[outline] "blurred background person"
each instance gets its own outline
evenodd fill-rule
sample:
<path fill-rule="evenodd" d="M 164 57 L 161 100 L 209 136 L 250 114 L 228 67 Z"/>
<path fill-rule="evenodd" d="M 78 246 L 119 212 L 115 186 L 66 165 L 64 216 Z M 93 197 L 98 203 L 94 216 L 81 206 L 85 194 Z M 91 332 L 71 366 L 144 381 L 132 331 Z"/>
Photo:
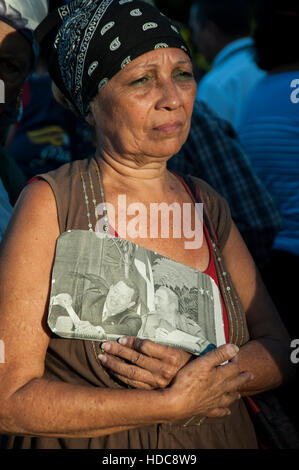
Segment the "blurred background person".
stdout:
<path fill-rule="evenodd" d="M 254 170 L 274 197 L 280 207 L 283 216 L 284 228 L 280 231 L 275 240 L 270 262 L 263 272 L 264 280 L 280 314 L 292 338 L 299 338 L 299 321 L 296 312 L 297 299 L 299 258 L 299 106 L 296 93 L 299 83 L 299 53 L 298 49 L 299 25 L 299 3 L 287 0 L 259 0 L 258 5 L 257 26 L 255 34 L 255 42 L 258 54 L 258 65 L 268 73 L 252 90 L 244 106 L 239 131 L 240 140 L 251 161 Z M 287 396 L 286 401 L 298 425 L 299 421 L 298 407 L 296 403 L 299 386 L 297 378 L 297 387 L 293 389 L 294 394 L 293 401 Z"/>
<path fill-rule="evenodd" d="M 2 0 L 0 6 L 0 79 L 4 82 L 5 92 L 5 103 L 0 103 L 0 178 L 1 182 L 0 189 L 0 216 L 1 220 L 0 239 L 8 221 L 12 206 L 25 181 L 25 177 L 18 167 L 5 151 L 4 144 L 11 124 L 19 119 L 22 111 L 21 90 L 26 77 L 32 69 L 38 52 L 38 47 L 33 36 L 33 32 L 40 22 L 47 15 L 47 0 L 37 0 L 33 2 L 29 0 Z"/>
<path fill-rule="evenodd" d="M 282 226 L 280 213 L 276 203 L 252 168 L 250 162 L 241 145 L 237 135 L 231 124 L 220 116 L 200 97 L 194 104 L 190 133 L 186 142 L 178 153 L 168 163 L 168 169 L 181 174 L 190 174 L 205 180 L 224 197 L 229 203 L 233 219 L 242 235 L 258 267 L 263 268 L 268 262 L 274 239 Z M 238 17 L 234 20 L 227 20 L 227 13 L 225 17 L 226 24 L 230 25 L 229 21 L 241 21 L 241 26 L 234 25 L 235 30 L 242 28 L 249 32 L 249 10 L 246 2 L 241 2 Z M 184 15 L 188 21 L 188 13 L 177 14 L 175 8 L 171 8 L 169 3 L 157 1 L 166 13 L 181 19 Z M 211 14 L 219 9 L 218 19 L 223 11 L 223 2 L 212 2 L 206 14 Z M 195 17 L 199 2 L 195 1 L 191 14 L 191 25 Z M 252 53 L 246 52 L 250 57 L 250 67 L 257 68 L 253 61 Z M 234 6 L 231 2 L 225 2 L 225 6 L 229 8 Z M 253 39 L 247 38 L 252 46 L 253 50 Z M 182 25 L 177 24 L 180 30 Z M 150 0 L 148 3 L 155 3 Z M 257 72 L 263 75 L 262 71 Z"/>
<path fill-rule="evenodd" d="M 7 144 L 7 150 L 23 172 L 27 180 L 38 174 L 53 170 L 70 161 L 89 157 L 95 153 L 95 145 L 92 132 L 85 121 L 68 110 L 63 104 L 56 101 L 52 89 L 52 81 L 48 73 L 46 62 L 48 51 L 41 49 L 37 64 L 33 72 L 25 83 L 23 97 L 23 112 L 22 119 L 15 126 Z"/>
<path fill-rule="evenodd" d="M 190 26 L 192 30 L 192 39 L 198 49 L 213 67 L 201 80 L 198 87 L 197 98 L 204 101 L 221 117 L 229 121 L 235 128 L 238 124 L 242 105 L 253 85 L 264 76 L 264 72 L 260 70 L 255 62 L 255 53 L 253 41 L 250 35 L 250 18 L 248 0 L 195 0 L 192 6 L 190 16 Z"/>
<path fill-rule="evenodd" d="M 10 132 L 6 142 L 6 148 L 11 158 L 18 166 L 27 180 L 38 174 L 53 170 L 72 160 L 86 158 L 95 152 L 94 137 L 86 123 L 67 109 L 63 103 L 57 103 L 52 90 L 52 81 L 48 73 L 46 62 L 47 60 L 48 50 L 40 48 L 34 68 L 24 84 L 22 98 L 22 115 Z M 48 0 L 49 11 L 70 2 L 66 0 Z"/>
<path fill-rule="evenodd" d="M 260 0 L 259 5 L 259 13 L 255 38 L 259 65 L 269 73 L 252 90 L 244 107 L 242 119 L 239 128 L 240 140 L 251 161 L 253 168 L 264 183 L 279 205 L 283 216 L 284 226 L 276 238 L 273 248 L 271 263 L 269 267 L 269 287 L 292 336 L 298 338 L 299 333 L 298 329 L 299 321 L 293 311 L 297 281 L 296 276 L 299 266 L 299 113 L 299 104 L 292 102 L 292 83 L 299 79 L 299 53 L 298 49 L 299 13 L 299 5 L 285 0 Z"/>
<path fill-rule="evenodd" d="M 261 269 L 269 262 L 272 245 L 277 234 L 281 229 L 282 225 L 280 212 L 276 203 L 260 179 L 253 170 L 249 159 L 243 149 L 235 131 L 229 122 L 217 116 L 206 103 L 197 99 L 194 104 L 190 133 L 186 142 L 178 153 L 168 161 L 168 168 L 180 174 L 190 174 L 202 179 L 208 183 L 222 195 L 229 203 L 233 219 L 246 243 L 257 265 Z"/>

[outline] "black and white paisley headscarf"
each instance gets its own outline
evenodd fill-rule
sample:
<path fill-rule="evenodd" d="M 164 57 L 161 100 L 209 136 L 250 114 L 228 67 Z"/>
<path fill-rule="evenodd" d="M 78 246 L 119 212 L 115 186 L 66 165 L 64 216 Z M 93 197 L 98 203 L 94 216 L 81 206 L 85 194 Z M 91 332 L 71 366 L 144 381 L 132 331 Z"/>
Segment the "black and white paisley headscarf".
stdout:
<path fill-rule="evenodd" d="M 32 45 L 35 58 L 37 58 L 39 52 L 39 48 L 34 36 L 34 32 L 37 27 L 46 16 L 48 13 L 48 0 L 0 0 L 0 20 L 5 22 L 14 28 L 26 37 Z"/>
<path fill-rule="evenodd" d="M 55 84 L 75 107 L 81 115 L 85 116 L 88 112 L 90 102 L 108 81 L 130 62 L 145 53 L 155 49 L 172 47 L 181 48 L 190 56 L 190 52 L 175 25 L 156 8 L 149 4 L 139 0 L 76 0 L 52 12 L 42 23 L 36 33 L 39 42 L 46 42 L 49 46 L 49 71 Z"/>

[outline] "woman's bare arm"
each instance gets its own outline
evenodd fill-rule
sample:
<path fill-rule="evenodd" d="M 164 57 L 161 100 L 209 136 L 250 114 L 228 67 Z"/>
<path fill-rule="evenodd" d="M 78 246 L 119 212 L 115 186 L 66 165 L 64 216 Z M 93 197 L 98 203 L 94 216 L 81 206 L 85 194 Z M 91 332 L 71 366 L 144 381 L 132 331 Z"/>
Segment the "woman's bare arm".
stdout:
<path fill-rule="evenodd" d="M 99 394 L 99 390 L 73 386 L 56 382 L 48 382 L 43 379 L 45 355 L 49 342 L 50 333 L 46 324 L 46 319 L 51 273 L 57 238 L 59 234 L 56 205 L 53 194 L 48 184 L 42 181 L 33 183 L 24 190 L 16 207 L 1 248 L 0 267 L 0 337 L 5 343 L 5 363 L 0 365 L 0 395 L 2 404 L 0 414 L 1 432 L 44 434 L 76 435 L 79 428 L 81 435 L 92 434 L 92 430 L 97 429 L 104 414 L 118 415 L 120 424 L 122 420 L 116 405 L 105 410 L 105 400 L 108 391 Z M 119 397 L 116 397 L 115 404 L 119 403 Z M 118 420 L 110 419 L 112 424 Z M 118 425 L 117 430 L 123 428 Z M 145 424 L 148 418 L 144 417 Z M 133 414 L 129 408 L 128 413 Z"/>
<path fill-rule="evenodd" d="M 179 377 L 173 387 L 166 390 L 115 390 L 73 385 L 57 381 L 51 381 L 43 379 L 45 358 L 50 336 L 46 321 L 50 282 L 57 238 L 59 234 L 56 206 L 53 194 L 47 183 L 39 181 L 33 183 L 24 190 L 16 207 L 1 248 L 0 267 L 0 337 L 5 343 L 5 363 L 0 365 L 0 432 L 5 434 L 38 435 L 65 437 L 92 437 L 159 422 L 167 422 L 205 412 L 207 408 L 226 407 L 237 398 L 237 389 L 250 378 L 250 374 L 239 372 L 237 365 L 233 362 L 223 367 L 216 366 L 235 355 L 229 353 L 227 348 L 191 363 L 189 369 Z M 188 400 L 183 397 L 187 392 Z"/>
<path fill-rule="evenodd" d="M 234 285 L 239 295 L 246 313 L 246 318 L 251 340 L 241 348 L 238 357 L 240 370 L 250 370 L 255 378 L 251 383 L 242 388 L 242 395 L 248 395 L 259 393 L 277 387 L 285 380 L 291 379 L 295 371 L 290 359 L 290 345 L 291 341 L 280 317 L 264 285 L 260 275 L 244 242 L 235 225 L 233 224 L 229 238 L 222 254 L 227 268 L 231 276 Z"/>

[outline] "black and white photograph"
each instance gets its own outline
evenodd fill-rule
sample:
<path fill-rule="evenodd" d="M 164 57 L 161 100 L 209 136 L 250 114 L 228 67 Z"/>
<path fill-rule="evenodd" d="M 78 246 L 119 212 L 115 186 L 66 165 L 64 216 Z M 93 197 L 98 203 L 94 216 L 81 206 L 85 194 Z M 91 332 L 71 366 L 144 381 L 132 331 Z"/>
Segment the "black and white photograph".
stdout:
<path fill-rule="evenodd" d="M 56 257 L 53 270 L 48 321 L 49 326 L 56 335 L 66 338 L 73 338 L 96 341 L 115 340 L 122 336 L 136 336 L 189 351 L 196 355 L 201 355 L 225 343 L 225 337 L 219 289 L 211 277 L 126 240 L 109 235 L 86 231 L 74 230 L 61 234 L 57 244 Z"/>

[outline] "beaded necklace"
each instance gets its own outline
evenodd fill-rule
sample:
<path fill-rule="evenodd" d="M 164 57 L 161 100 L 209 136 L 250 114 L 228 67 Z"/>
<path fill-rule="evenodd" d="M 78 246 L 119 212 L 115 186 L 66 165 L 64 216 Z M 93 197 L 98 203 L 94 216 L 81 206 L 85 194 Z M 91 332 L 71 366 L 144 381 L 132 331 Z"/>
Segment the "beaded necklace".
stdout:
<path fill-rule="evenodd" d="M 109 230 L 109 225 L 108 214 L 106 205 L 105 200 L 105 196 L 100 171 L 97 163 L 94 158 L 95 163 L 96 171 L 98 177 L 99 187 L 99 191 L 103 212 L 104 220 L 103 229 L 106 234 Z M 87 191 L 86 183 L 82 172 L 80 172 L 80 176 L 82 184 L 84 195 L 85 202 L 87 210 L 88 226 L 89 231 L 94 231 L 92 227 L 91 218 L 90 207 L 90 203 Z M 92 203 L 93 203 L 96 222 L 97 223 L 99 218 L 99 214 L 97 208 L 97 203 L 96 194 L 91 174 L 89 169 L 88 173 L 89 182 L 92 194 Z"/>

